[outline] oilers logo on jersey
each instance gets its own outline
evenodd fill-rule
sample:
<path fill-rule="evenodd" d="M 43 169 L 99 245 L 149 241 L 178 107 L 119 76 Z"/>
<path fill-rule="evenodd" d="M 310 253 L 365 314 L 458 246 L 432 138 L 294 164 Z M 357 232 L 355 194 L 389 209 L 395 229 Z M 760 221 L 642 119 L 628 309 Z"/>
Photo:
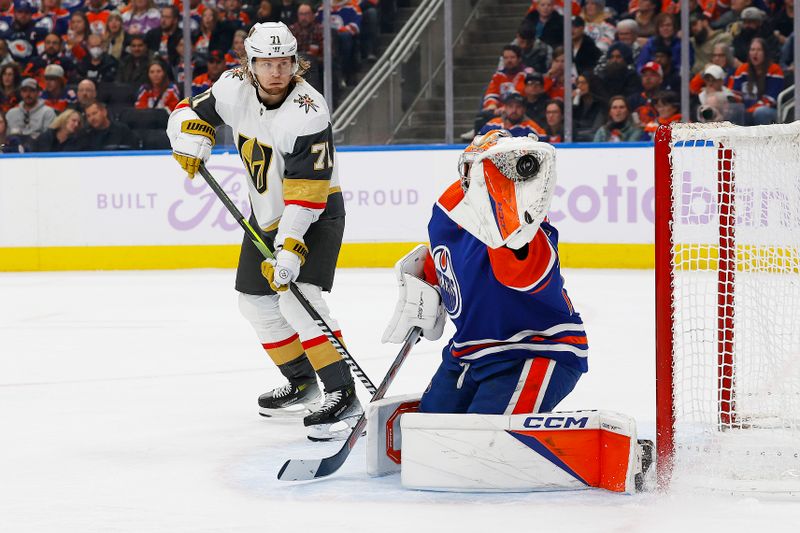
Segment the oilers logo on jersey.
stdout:
<path fill-rule="evenodd" d="M 435 247 L 432 254 L 443 303 L 447 312 L 452 318 L 456 318 L 460 315 L 462 307 L 462 296 L 460 287 L 453 268 L 451 253 L 447 246 L 441 246 Z"/>

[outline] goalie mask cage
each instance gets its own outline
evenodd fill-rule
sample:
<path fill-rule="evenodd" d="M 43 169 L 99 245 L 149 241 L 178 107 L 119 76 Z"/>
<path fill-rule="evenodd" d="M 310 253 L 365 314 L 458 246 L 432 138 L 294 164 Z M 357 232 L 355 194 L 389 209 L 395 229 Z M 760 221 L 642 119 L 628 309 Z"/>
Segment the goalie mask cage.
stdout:
<path fill-rule="evenodd" d="M 748 491 L 800 494 L 800 123 L 746 128 L 724 124 L 678 124 L 658 129 L 655 144 L 656 253 L 656 342 L 657 476 L 661 488 L 683 486 L 735 492 Z"/>

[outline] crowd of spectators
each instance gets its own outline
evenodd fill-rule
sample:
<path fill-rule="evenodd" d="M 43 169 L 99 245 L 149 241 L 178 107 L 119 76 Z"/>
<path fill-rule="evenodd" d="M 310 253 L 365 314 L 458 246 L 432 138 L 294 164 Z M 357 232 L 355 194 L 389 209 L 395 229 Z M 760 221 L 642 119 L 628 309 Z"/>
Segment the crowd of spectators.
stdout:
<path fill-rule="evenodd" d="M 651 140 L 659 125 L 682 121 L 680 95 L 681 30 L 690 32 L 690 115 L 687 120 L 704 122 L 727 120 L 740 125 L 770 124 L 779 121 L 776 108 L 779 93 L 794 82 L 793 47 L 794 7 L 790 0 L 690 0 L 689 28 L 680 28 L 680 2 L 676 0 L 576 0 L 572 5 L 572 71 L 565 74 L 563 41 L 564 19 L 562 0 L 533 0 L 514 40 L 503 48 L 500 66 L 488 84 L 473 130 L 463 133 L 462 140 L 498 128 L 508 129 L 515 135 L 535 134 L 550 142 L 564 142 L 564 98 L 571 98 L 573 107 L 572 138 L 578 142 L 609 142 Z"/>
<path fill-rule="evenodd" d="M 244 52 L 244 40 L 254 23 L 276 21 L 286 22 L 298 40 L 298 52 L 312 64 L 307 78 L 318 90 L 322 88 L 323 59 L 322 0 L 188 0 L 191 14 L 191 43 L 183 42 L 182 0 L 0 0 L 0 145 L 3 151 L 37 151 L 169 148 L 164 130 L 168 114 L 182 98 L 206 91 L 227 69 L 237 67 Z M 356 84 L 356 74 L 362 64 L 376 59 L 380 31 L 391 31 L 397 0 L 332 0 L 334 98 L 342 88 Z M 192 69 L 191 95 L 184 93 L 186 45 L 191 47 Z"/>

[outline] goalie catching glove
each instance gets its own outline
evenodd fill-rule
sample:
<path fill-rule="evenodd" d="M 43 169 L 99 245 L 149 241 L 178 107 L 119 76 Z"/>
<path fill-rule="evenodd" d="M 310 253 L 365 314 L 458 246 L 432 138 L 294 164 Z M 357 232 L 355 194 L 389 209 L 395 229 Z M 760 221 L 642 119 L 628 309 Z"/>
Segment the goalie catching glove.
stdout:
<path fill-rule="evenodd" d="M 287 290 L 290 283 L 295 281 L 299 275 L 300 269 L 307 257 L 309 252 L 304 243 L 296 239 L 290 238 L 286 238 L 282 246 L 276 248 L 275 259 L 265 259 L 261 265 L 261 270 L 262 274 L 267 280 L 270 286 L 274 291 L 279 292 Z"/>
<path fill-rule="evenodd" d="M 382 343 L 403 343 L 413 327 L 420 327 L 425 338 L 429 340 L 438 340 L 442 335 L 446 318 L 446 313 L 437 288 L 424 281 L 424 264 L 429 255 L 428 248 L 423 245 L 419 245 L 396 263 L 395 268 L 400 293 L 394 313 L 382 337 Z"/>
<path fill-rule="evenodd" d="M 180 124 L 180 131 L 176 133 L 171 143 L 174 157 L 186 172 L 189 179 L 194 177 L 201 163 L 205 163 L 210 156 L 212 147 L 215 141 L 215 128 L 200 118 L 184 120 Z"/>

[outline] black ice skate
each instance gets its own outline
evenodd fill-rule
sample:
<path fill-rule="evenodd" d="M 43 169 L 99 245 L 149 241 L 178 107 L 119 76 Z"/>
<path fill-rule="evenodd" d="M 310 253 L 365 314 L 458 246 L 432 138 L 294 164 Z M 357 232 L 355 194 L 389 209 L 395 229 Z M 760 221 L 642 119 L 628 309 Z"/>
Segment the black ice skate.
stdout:
<path fill-rule="evenodd" d="M 318 441 L 345 440 L 350 434 L 351 429 L 355 426 L 363 412 L 362 407 L 355 393 L 354 385 L 350 384 L 342 388 L 326 393 L 324 402 L 321 407 L 304 418 L 304 424 L 308 429 L 308 440 Z"/>
<path fill-rule="evenodd" d="M 638 442 L 641 464 L 641 472 L 635 475 L 635 487 L 637 492 L 648 490 L 650 488 L 651 469 L 653 461 L 654 444 L 652 440 L 639 439 Z"/>
<path fill-rule="evenodd" d="M 295 417 L 304 416 L 311 412 L 318 404 L 321 396 L 316 379 L 310 381 L 293 383 L 289 382 L 282 386 L 263 394 L 258 398 L 259 414 L 266 417 Z"/>

